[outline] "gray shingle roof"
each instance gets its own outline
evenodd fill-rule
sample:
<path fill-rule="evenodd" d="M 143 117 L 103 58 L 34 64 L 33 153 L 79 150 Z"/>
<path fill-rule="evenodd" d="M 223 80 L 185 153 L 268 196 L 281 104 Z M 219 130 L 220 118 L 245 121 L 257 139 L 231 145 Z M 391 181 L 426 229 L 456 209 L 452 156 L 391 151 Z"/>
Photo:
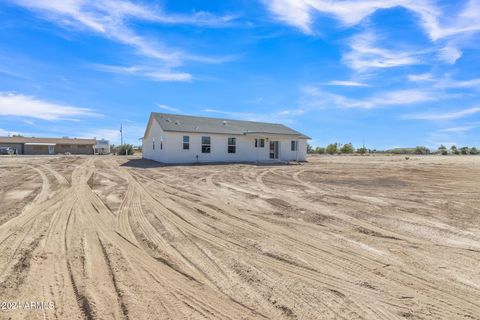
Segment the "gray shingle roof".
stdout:
<path fill-rule="evenodd" d="M 152 115 L 164 131 L 185 132 L 211 133 L 240 135 L 249 134 L 273 134 L 295 136 L 299 138 L 311 139 L 309 137 L 282 124 L 227 119 L 193 116 L 158 113 L 153 112 Z"/>

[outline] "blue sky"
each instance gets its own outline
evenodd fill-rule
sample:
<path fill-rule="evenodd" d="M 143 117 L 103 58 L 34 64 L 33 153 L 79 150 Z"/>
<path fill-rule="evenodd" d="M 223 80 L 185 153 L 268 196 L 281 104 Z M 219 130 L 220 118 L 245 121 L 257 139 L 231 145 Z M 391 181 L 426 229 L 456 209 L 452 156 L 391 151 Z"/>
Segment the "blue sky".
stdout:
<path fill-rule="evenodd" d="M 37 136 L 97 137 L 119 142 L 119 125 L 123 124 L 126 142 L 136 144 L 142 135 L 150 112 L 155 111 L 284 123 L 312 137 L 312 145 L 323 145 L 336 141 L 380 149 L 401 146 L 480 145 L 480 0 L 462 1 L 406 0 L 269 0 L 176 1 L 56 0 L 7 0 L 0 2 L 0 136 L 15 133 Z"/>

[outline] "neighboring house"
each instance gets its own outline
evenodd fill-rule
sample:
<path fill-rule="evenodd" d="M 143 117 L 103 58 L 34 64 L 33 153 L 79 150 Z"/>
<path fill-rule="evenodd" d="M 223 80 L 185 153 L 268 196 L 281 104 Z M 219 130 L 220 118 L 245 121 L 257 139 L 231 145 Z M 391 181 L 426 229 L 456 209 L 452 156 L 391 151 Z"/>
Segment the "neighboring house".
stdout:
<path fill-rule="evenodd" d="M 0 147 L 10 147 L 15 149 L 15 154 L 36 155 L 65 153 L 76 154 L 93 154 L 96 143 L 95 139 L 60 138 L 40 138 L 18 137 L 0 137 Z"/>
<path fill-rule="evenodd" d="M 143 158 L 166 163 L 224 162 L 246 162 L 279 161 L 306 161 L 307 142 L 310 138 L 299 132 L 280 124 L 191 116 L 156 113 L 151 113 L 143 139 Z"/>
<path fill-rule="evenodd" d="M 100 140 L 96 140 L 96 144 L 94 148 L 94 153 L 97 154 L 109 154 L 110 152 L 110 145 L 108 140 L 102 139 Z"/>

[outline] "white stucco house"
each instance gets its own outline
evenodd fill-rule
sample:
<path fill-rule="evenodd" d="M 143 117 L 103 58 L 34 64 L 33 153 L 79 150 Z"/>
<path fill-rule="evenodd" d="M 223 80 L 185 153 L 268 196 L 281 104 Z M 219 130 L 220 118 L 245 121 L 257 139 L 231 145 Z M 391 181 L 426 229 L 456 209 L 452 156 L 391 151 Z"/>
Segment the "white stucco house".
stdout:
<path fill-rule="evenodd" d="M 307 141 L 309 137 L 299 132 L 280 124 L 193 116 L 158 113 L 153 112 L 150 116 L 143 140 L 143 158 L 165 163 L 252 162 L 277 161 L 305 161 L 307 152 Z"/>

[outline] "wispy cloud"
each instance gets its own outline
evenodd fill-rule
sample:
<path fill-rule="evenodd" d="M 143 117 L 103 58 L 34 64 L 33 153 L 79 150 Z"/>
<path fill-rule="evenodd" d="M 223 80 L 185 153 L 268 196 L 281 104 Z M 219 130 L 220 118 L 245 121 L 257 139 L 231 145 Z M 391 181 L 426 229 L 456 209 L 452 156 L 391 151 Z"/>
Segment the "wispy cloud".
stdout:
<path fill-rule="evenodd" d="M 431 81 L 435 80 L 433 75 L 430 73 L 425 73 L 421 74 L 413 74 L 407 75 L 408 80 L 414 82 L 418 82 Z"/>
<path fill-rule="evenodd" d="M 18 132 L 11 131 L 0 128 L 0 137 L 10 136 L 13 135 L 18 134 Z"/>
<path fill-rule="evenodd" d="M 426 73 L 424 74 L 411 74 L 407 76 L 408 80 L 412 82 L 429 82 L 432 87 L 440 89 L 459 88 L 467 89 L 471 89 L 480 88 L 480 78 L 469 79 L 465 80 L 459 80 L 453 79 L 448 75 L 440 76 L 436 77 L 431 73 Z"/>
<path fill-rule="evenodd" d="M 164 110 L 171 111 L 169 112 L 174 112 L 178 113 L 182 111 L 181 110 L 167 105 L 161 104 L 157 104 L 158 107 Z"/>
<path fill-rule="evenodd" d="M 357 99 L 348 98 L 344 96 L 323 91 L 313 86 L 306 86 L 302 88 L 303 93 L 307 96 L 307 104 L 312 106 L 323 107 L 327 107 L 331 106 L 345 108 L 353 108 L 370 109 L 389 106 L 402 105 L 409 105 L 428 101 L 432 101 L 442 98 L 430 90 L 414 89 L 397 90 L 379 93 L 367 98 Z"/>
<path fill-rule="evenodd" d="M 367 87 L 371 86 L 368 84 L 352 81 L 344 81 L 337 80 L 333 81 L 326 82 L 325 85 L 338 86 L 357 87 Z"/>
<path fill-rule="evenodd" d="M 457 60 L 461 57 L 463 53 L 458 48 L 450 46 L 446 46 L 446 47 L 440 49 L 438 53 L 438 57 L 440 60 L 450 64 L 455 64 Z"/>
<path fill-rule="evenodd" d="M 264 0 L 265 5 L 274 14 L 276 18 L 283 22 L 298 28 L 305 33 L 310 34 L 315 33 L 312 29 L 313 17 L 316 13 L 321 13 L 330 15 L 340 22 L 342 26 L 350 27 L 358 24 L 378 10 L 399 7 L 405 8 L 413 12 L 419 18 L 419 23 L 432 40 L 436 40 L 448 37 L 462 33 L 468 33 L 480 31 L 480 3 L 476 0 L 470 0 L 466 2 L 461 10 L 456 14 L 452 15 L 451 11 L 436 6 L 432 1 L 426 0 L 419 0 L 415 1 L 405 0 L 347 0 L 343 1 L 319 0 Z"/>
<path fill-rule="evenodd" d="M 378 40 L 378 36 L 371 32 L 365 32 L 367 33 L 358 34 L 352 37 L 348 42 L 350 49 L 350 51 L 344 54 L 342 58 L 342 61 L 351 68 L 360 72 L 368 70 L 372 68 L 388 68 L 418 64 L 423 63 L 423 62 L 420 58 L 422 52 L 396 51 L 382 48 L 377 45 Z"/>
<path fill-rule="evenodd" d="M 473 129 L 478 127 L 476 126 L 470 125 L 467 125 L 463 126 L 451 127 L 439 130 L 442 132 L 445 132 L 460 133 L 472 130 Z"/>
<path fill-rule="evenodd" d="M 186 59 L 206 63 L 220 63 L 233 60 L 232 56 L 222 57 L 206 57 L 170 47 L 156 39 L 144 37 L 136 32 L 131 26 L 131 20 L 162 24 L 185 24 L 206 27 L 224 26 L 235 18 L 229 15 L 223 16 L 216 16 L 206 12 L 197 12 L 190 15 L 167 14 L 157 5 L 140 4 L 125 0 L 51 0 L 47 1 L 27 0 L 9 0 L 35 12 L 45 19 L 67 28 L 74 28 L 81 31 L 93 32 L 111 40 L 134 48 L 138 54 L 165 63 L 162 71 L 151 72 L 148 76 L 156 81 L 184 81 L 191 78 L 190 74 L 184 73 L 169 72 L 171 68 L 181 66 Z"/>
<path fill-rule="evenodd" d="M 192 80 L 192 76 L 190 73 L 182 72 L 173 72 L 167 69 L 155 69 L 149 66 L 128 66 L 106 65 L 94 65 L 95 69 L 100 71 L 113 73 L 120 74 L 130 75 L 134 75 L 150 79 L 155 81 L 164 82 L 189 82 Z"/>
<path fill-rule="evenodd" d="M 212 113 L 219 114 L 230 117 L 233 117 L 237 119 L 253 121 L 277 122 L 286 123 L 290 123 L 294 122 L 294 117 L 302 115 L 306 112 L 302 109 L 296 109 L 275 111 L 268 113 L 241 112 L 233 112 L 220 110 L 216 109 L 212 109 L 208 108 L 201 111 L 208 113 Z"/>
<path fill-rule="evenodd" d="M 445 112 L 434 112 L 416 113 L 403 115 L 400 119 L 409 120 L 416 120 L 439 121 L 446 121 L 453 120 L 470 116 L 475 114 L 480 113 L 480 107 L 476 106 L 477 107 L 472 107 L 460 110 Z"/>
<path fill-rule="evenodd" d="M 88 108 L 84 108 L 40 100 L 34 97 L 10 93 L 0 93 L 0 116 L 15 116 L 31 118 L 36 118 L 44 120 L 70 120 L 74 121 L 78 119 L 78 117 L 91 116 L 96 116 L 100 115 L 93 110 Z"/>
<path fill-rule="evenodd" d="M 119 128 L 111 127 L 106 127 L 102 128 L 86 128 L 76 135 L 80 138 L 91 138 L 104 139 L 108 140 L 112 143 L 117 144 L 121 142 L 121 136 Z M 135 145 L 139 145 L 139 138 L 143 136 L 145 128 L 144 125 L 140 125 L 136 123 L 123 123 L 123 137 L 124 143 L 127 143 Z"/>

